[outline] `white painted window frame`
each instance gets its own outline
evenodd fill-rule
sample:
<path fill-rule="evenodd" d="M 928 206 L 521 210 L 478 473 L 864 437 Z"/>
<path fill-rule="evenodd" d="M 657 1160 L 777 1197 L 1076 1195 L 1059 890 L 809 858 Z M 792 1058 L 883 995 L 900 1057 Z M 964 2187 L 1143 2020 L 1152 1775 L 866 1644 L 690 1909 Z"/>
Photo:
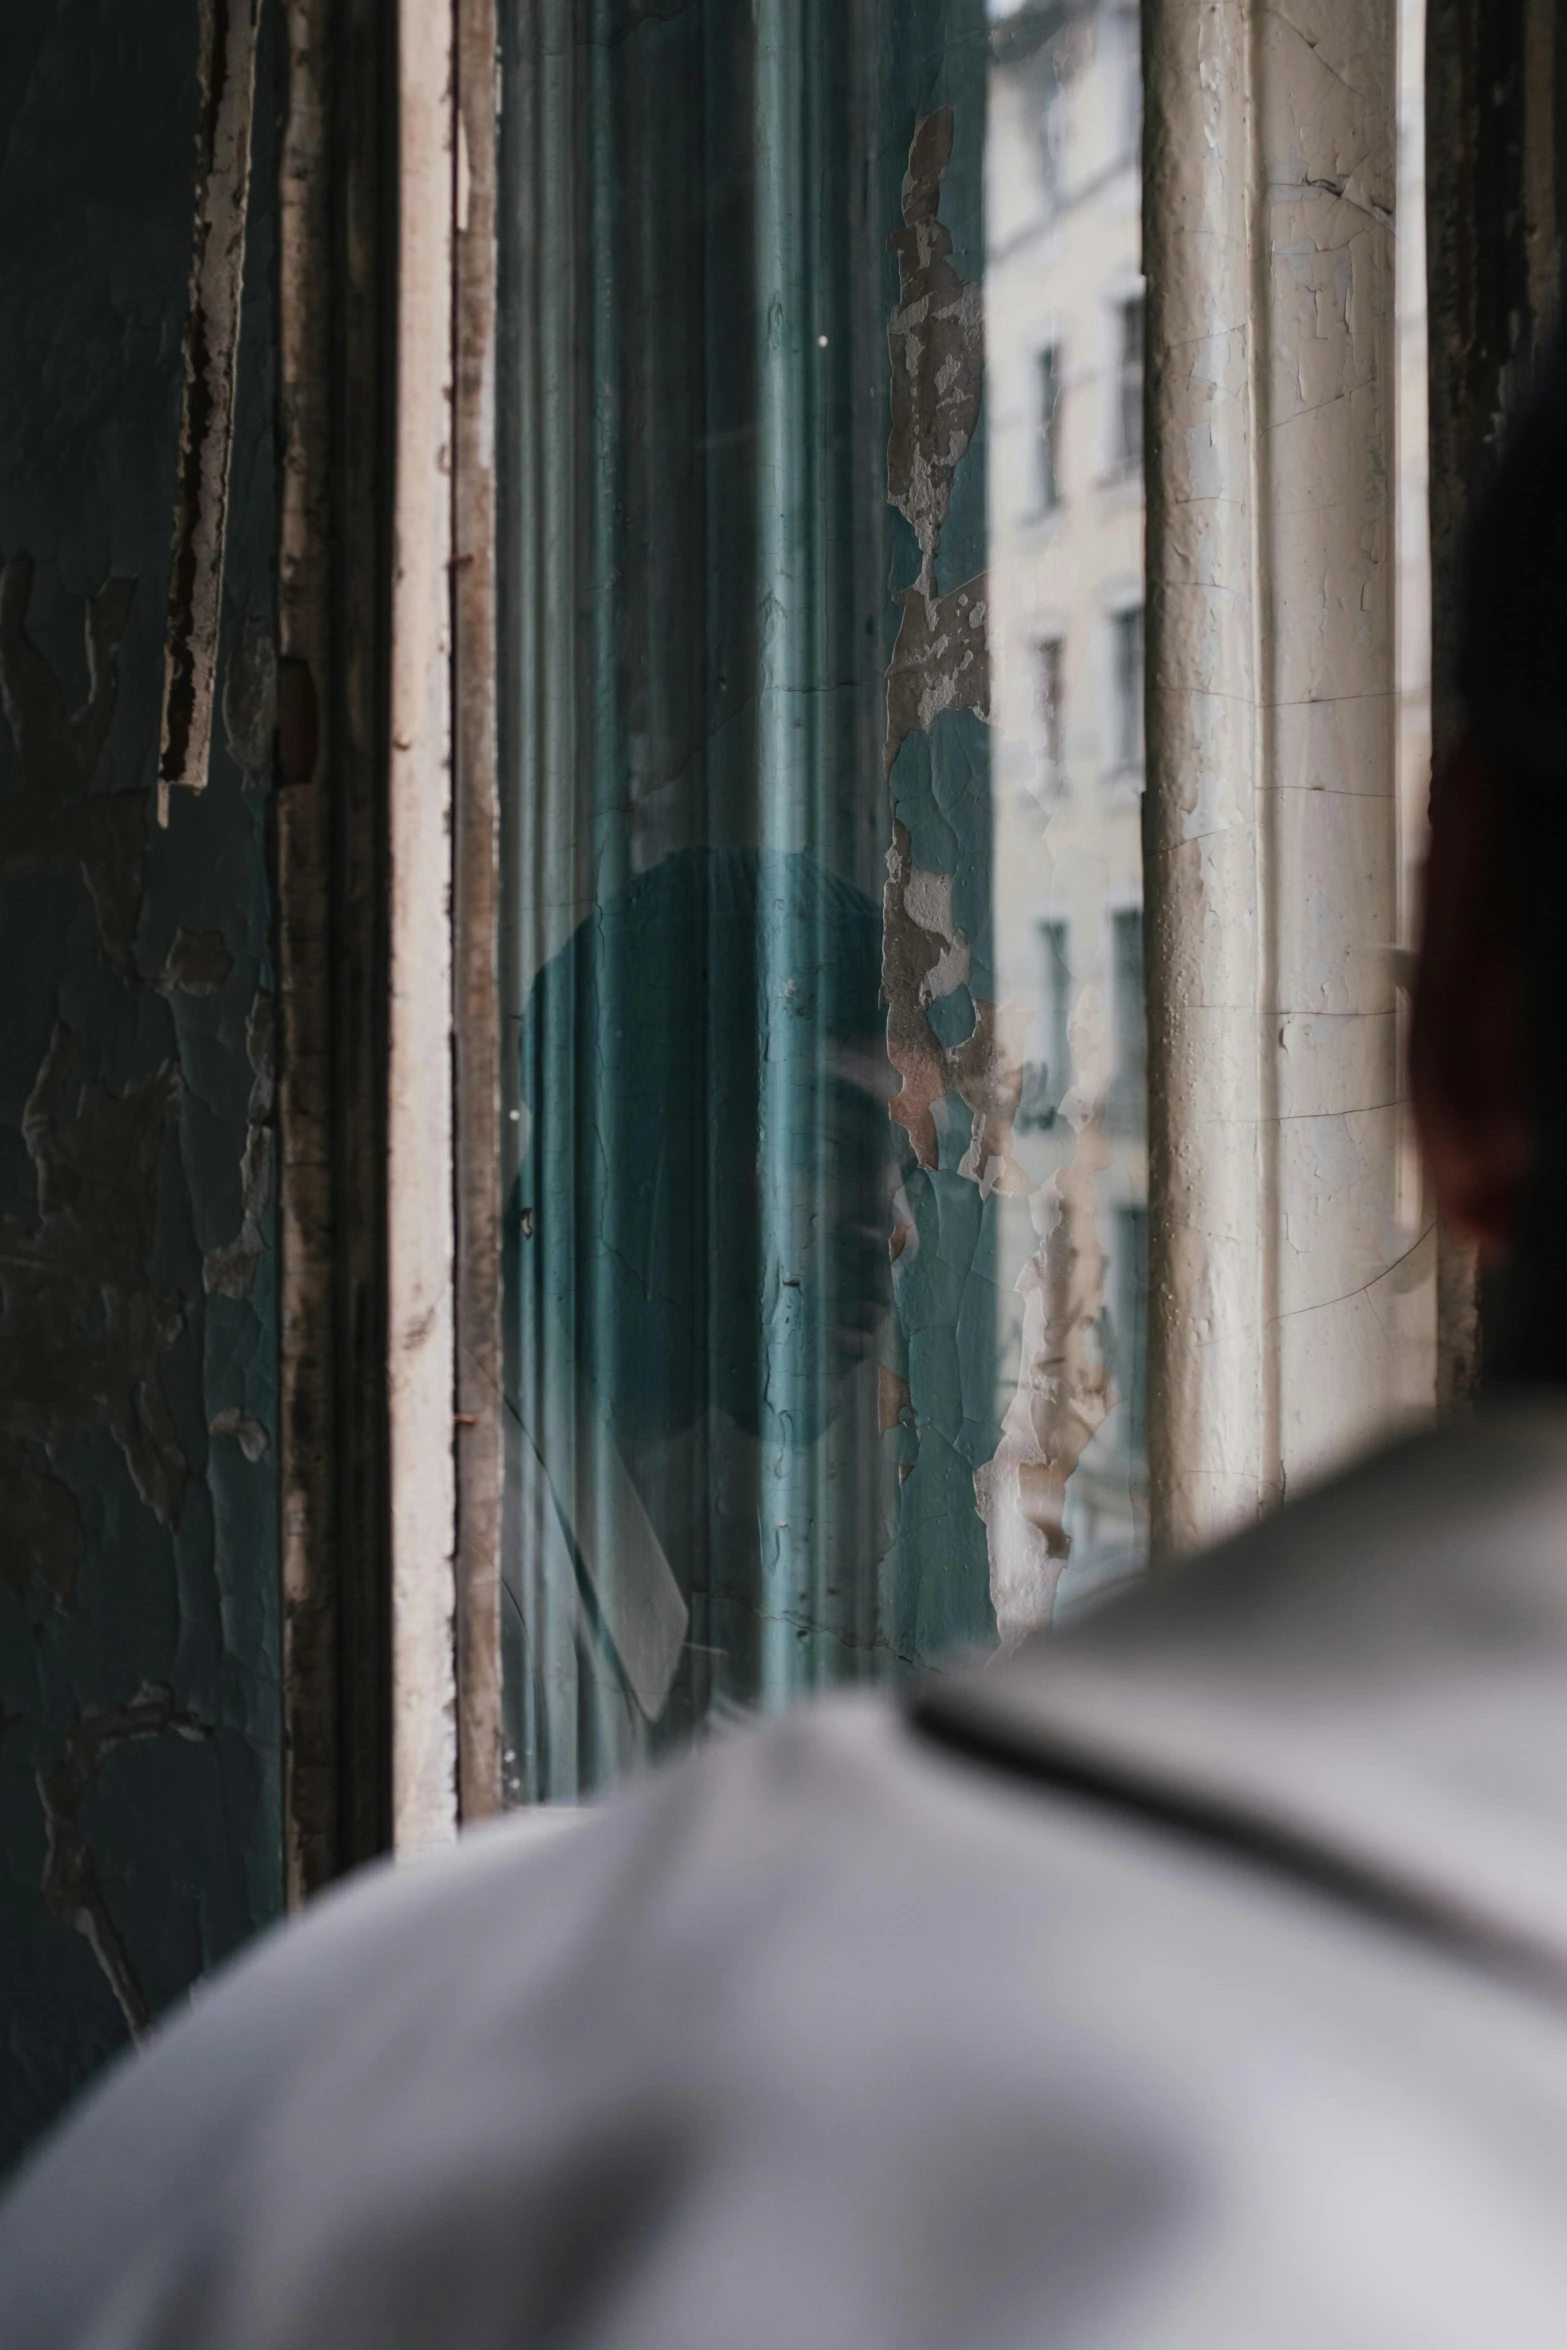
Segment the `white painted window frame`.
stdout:
<path fill-rule="evenodd" d="M 1154 1540 L 1183 1549 L 1257 1513 L 1330 1458 L 1428 1400 L 1411 1382 L 1396 1175 L 1402 1103 L 1391 963 L 1376 951 L 1396 936 L 1393 249 L 1397 90 L 1395 0 L 1144 0 L 1148 580 L 1146 598 L 1150 1132 L 1150 1448 Z M 399 244 L 390 790 L 391 960 L 388 1208 L 395 1843 L 404 1852 L 449 1842 L 459 1822 L 459 1534 L 453 1051 L 453 315 L 468 162 L 454 100 L 456 0 L 398 0 Z M 1309 351 L 1302 287 L 1351 247 L 1352 298 L 1330 352 Z M 1359 1152 L 1359 1183 L 1317 1193 L 1299 1141 L 1307 1120 Z M 1315 412 L 1287 390 L 1306 360 L 1339 369 L 1338 395 Z M 1300 1299 L 1287 1252 L 1304 1231 L 1324 1299 Z M 1303 507 L 1298 491 L 1325 474 L 1350 496 Z M 1340 583 L 1338 603 L 1320 626 L 1311 602 L 1324 575 Z M 1384 514 L 1368 512 L 1369 483 L 1378 473 L 1390 493 Z M 1289 877 L 1311 872 L 1309 909 Z"/>
<path fill-rule="evenodd" d="M 1222 1534 L 1434 1399 L 1431 1230 L 1411 1248 L 1398 1209 L 1402 1098 L 1391 948 L 1398 918 L 1394 466 L 1397 0 L 1145 0 L 1145 259 L 1148 305 L 1147 874 L 1150 1088 L 1150 1475 L 1155 1546 L 1180 1551 Z"/>

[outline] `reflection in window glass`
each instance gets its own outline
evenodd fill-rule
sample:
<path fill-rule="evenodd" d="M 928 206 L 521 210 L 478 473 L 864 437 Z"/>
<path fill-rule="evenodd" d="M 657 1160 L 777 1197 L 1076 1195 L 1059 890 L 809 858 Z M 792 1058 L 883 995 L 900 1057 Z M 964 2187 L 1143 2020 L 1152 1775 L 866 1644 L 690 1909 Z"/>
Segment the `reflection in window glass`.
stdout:
<path fill-rule="evenodd" d="M 1061 383 L 1058 351 L 1048 346 L 1040 354 L 1038 364 L 1039 443 L 1038 454 L 1039 484 L 1038 506 L 1042 516 L 1053 512 L 1060 502 L 1060 463 L 1059 448 Z"/>
<path fill-rule="evenodd" d="M 1002 1202 L 998 1377 L 1005 1436 L 992 1471 L 992 1548 L 1007 1564 L 1000 1586 L 1002 1632 L 1008 1636 L 1050 1621 L 1058 1598 L 1067 1610 L 1141 1561 L 1145 1499 L 1146 1135 L 1142 989 L 1140 807 L 1143 729 L 1141 449 L 1143 352 L 1136 16 L 1111 0 L 1047 9 L 992 0 L 987 286 L 991 641 L 996 792 L 994 896 L 999 991 L 1024 1025 L 1025 1086 L 1013 1184 Z M 1061 349 L 1104 356 L 1097 375 L 1073 373 L 1074 427 L 1058 509 L 1041 529 L 1023 498 L 1011 444 L 1042 322 Z M 1056 704 L 1067 713 L 1049 796 L 1015 788 L 1031 748 L 1029 716 L 1040 640 L 1059 646 Z M 1033 89 L 1045 83 L 1059 93 L 1060 168 L 1054 190 L 1041 184 L 1028 131 Z"/>
<path fill-rule="evenodd" d="M 1112 696 L 1112 765 L 1120 771 L 1140 769 L 1143 763 L 1144 690 L 1144 628 L 1142 607 L 1133 606 L 1114 615 L 1112 622 L 1113 669 Z"/>
<path fill-rule="evenodd" d="M 1063 705 L 1064 645 L 1061 637 L 1046 638 L 1039 646 L 1038 695 L 1036 707 L 1039 761 L 1038 792 L 1042 804 L 1047 804 L 1059 785 L 1063 750 Z"/>
<path fill-rule="evenodd" d="M 1144 313 L 1144 300 L 1140 294 L 1119 305 L 1118 324 L 1119 346 L 1116 387 L 1116 459 L 1124 467 L 1141 466 L 1143 446 Z"/>
<path fill-rule="evenodd" d="M 991 8 L 976 0 L 510 0 L 504 30 L 501 687 L 508 1026 L 506 1770 L 512 1800 L 577 1802 L 670 1748 L 837 1682 L 899 1677 L 1047 1622 L 1063 1568 L 1078 1594 L 1137 1558 L 1142 1496 L 1146 1172 L 1137 971 L 1116 925 L 1137 902 L 1142 643 L 1104 651 L 1142 596 L 1130 346 L 1105 353 L 1105 303 L 1140 286 L 1125 5 Z"/>

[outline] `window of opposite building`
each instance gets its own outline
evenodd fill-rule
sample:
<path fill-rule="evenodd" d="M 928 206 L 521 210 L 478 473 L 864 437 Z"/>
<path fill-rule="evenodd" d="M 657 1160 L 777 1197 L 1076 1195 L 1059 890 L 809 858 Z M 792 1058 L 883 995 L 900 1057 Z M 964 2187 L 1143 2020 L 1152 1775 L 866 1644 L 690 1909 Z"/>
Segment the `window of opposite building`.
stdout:
<path fill-rule="evenodd" d="M 1064 731 L 1063 708 L 1065 673 L 1065 643 L 1058 635 L 1041 640 L 1038 649 L 1037 747 L 1039 795 L 1043 801 L 1059 789 L 1062 775 Z"/>
<path fill-rule="evenodd" d="M 1054 345 L 1048 345 L 1040 352 L 1037 363 L 1038 432 L 1037 461 L 1039 510 L 1043 514 L 1053 513 L 1061 502 L 1061 394 L 1060 353 Z"/>
<path fill-rule="evenodd" d="M 1143 413 L 1145 306 L 1142 294 L 1123 299 L 1116 312 L 1116 353 L 1114 387 L 1115 410 L 1114 429 L 1115 458 L 1120 466 L 1130 469 L 1141 465 L 1143 449 Z"/>
<path fill-rule="evenodd" d="M 1143 763 L 1144 698 L 1144 613 L 1139 604 L 1114 613 L 1111 620 L 1112 669 L 1111 674 L 1111 764 L 1117 772 L 1139 771 Z"/>

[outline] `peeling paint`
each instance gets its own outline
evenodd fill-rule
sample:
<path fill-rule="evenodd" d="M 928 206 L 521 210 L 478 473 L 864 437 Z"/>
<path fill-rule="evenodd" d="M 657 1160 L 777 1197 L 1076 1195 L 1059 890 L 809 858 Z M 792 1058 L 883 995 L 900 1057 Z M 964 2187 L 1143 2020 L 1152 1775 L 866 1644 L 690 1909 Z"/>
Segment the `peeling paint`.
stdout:
<path fill-rule="evenodd" d="M 259 1463 L 270 1452 L 270 1434 L 265 1424 L 253 1416 L 232 1408 L 216 1415 L 210 1423 L 209 1431 L 214 1437 L 230 1438 L 236 1441 L 245 1459 L 253 1464 Z"/>
<path fill-rule="evenodd" d="M 924 116 L 915 127 L 903 187 L 903 224 L 888 240 L 899 261 L 899 299 L 890 324 L 892 424 L 888 451 L 888 496 L 912 526 L 921 552 L 920 588 L 927 600 L 935 595 L 937 554 L 958 467 L 969 448 L 979 415 L 984 379 L 983 288 L 960 277 L 951 264 L 952 234 L 938 217 L 942 188 L 952 157 L 955 122 L 951 106 Z"/>
<path fill-rule="evenodd" d="M 888 240 L 899 262 L 899 297 L 889 325 L 892 419 L 888 451 L 888 500 L 911 524 L 920 550 L 920 573 L 914 584 L 896 595 L 903 614 L 888 674 L 884 771 L 888 776 L 908 735 L 929 731 L 942 711 L 966 709 L 988 718 L 989 674 L 984 580 L 975 579 L 943 595 L 938 592 L 936 567 L 957 469 L 971 446 L 985 383 L 982 285 L 962 279 L 951 265 L 952 235 L 937 214 L 952 151 L 955 121 L 950 106 L 923 117 L 916 127 L 903 186 L 903 224 Z"/>
<path fill-rule="evenodd" d="M 0 1577 L 20 1592 L 30 1572 L 39 1576 L 62 1606 L 70 1606 L 83 1545 L 77 1506 L 52 1465 L 75 1437 L 106 1426 L 123 1455 L 138 1494 L 164 1527 L 176 1518 L 188 1470 L 161 1382 L 159 1362 L 183 1324 L 179 1299 L 152 1281 L 157 1163 L 164 1133 L 178 1109 L 182 1087 L 174 1064 L 121 1094 L 76 1077 L 77 1039 L 59 1024 L 24 1112 L 22 1132 L 38 1181 L 39 1223 L 31 1229 L 9 1218 L 0 1223 L 0 1519 L 21 1536 L 0 1551 Z"/>
<path fill-rule="evenodd" d="M 954 235 L 939 213 L 956 137 L 955 111 L 946 105 L 916 121 L 901 192 L 902 224 L 888 240 L 898 262 L 898 292 L 889 323 L 891 406 L 886 494 L 915 535 L 918 576 L 894 595 L 900 621 L 887 670 L 883 767 L 894 801 L 883 898 L 883 983 L 889 1059 L 901 1082 L 888 1114 L 906 1133 L 925 1183 L 922 1208 L 902 1218 L 889 1243 L 905 1312 L 925 1327 L 933 1313 L 946 1325 L 937 1352 L 922 1338 L 922 1367 L 903 1394 L 884 1381 L 879 1416 L 884 1436 L 903 1429 L 895 1472 L 906 1503 L 935 1525 L 950 1514 L 962 1481 L 977 1504 L 975 1433 L 993 1410 L 991 1400 L 963 1392 L 974 1341 L 965 1321 L 986 1286 L 979 1269 L 990 1247 L 982 1224 L 953 1213 L 944 1185 L 973 1183 L 981 1202 L 1028 1186 L 1013 1157 L 1012 1134 L 1023 1083 L 1022 1037 L 1010 1009 L 972 991 L 976 955 L 956 913 L 958 872 L 916 862 L 913 812 L 902 795 L 900 757 L 913 737 L 931 738 L 955 720 L 991 718 L 987 582 L 982 575 L 943 590 L 938 571 L 957 479 L 979 427 L 984 381 L 983 285 L 954 268 Z M 943 1170 L 942 1151 L 954 1099 L 969 1113 L 969 1140 L 956 1170 Z M 971 808 L 961 824 L 942 801 L 936 800 L 959 865 L 975 848 Z M 917 1596 L 907 1639 L 916 1650 L 926 1644 L 925 1603 Z M 918 1221 L 931 1224 L 930 1272 L 922 1268 Z"/>
<path fill-rule="evenodd" d="M 921 583 L 901 592 L 896 600 L 904 610 L 887 679 L 887 729 L 883 769 L 889 775 L 906 738 L 912 733 L 929 731 L 944 711 L 970 710 L 987 723 L 990 717 L 990 669 L 986 625 L 986 583 L 981 577 L 943 596 L 928 594 Z"/>
<path fill-rule="evenodd" d="M 183 993 L 199 997 L 210 996 L 223 986 L 233 970 L 233 961 L 220 931 L 191 932 L 180 927 L 164 965 L 153 984 L 160 994 Z"/>
<path fill-rule="evenodd" d="M 908 829 L 895 819 L 884 893 L 883 990 L 888 1009 L 887 1052 L 903 1084 L 890 1105 L 890 1117 L 907 1131 L 920 1166 L 933 1171 L 941 1162 L 935 1108 L 950 1093 L 958 1095 L 973 1117 L 972 1138 L 959 1171 L 979 1184 L 983 1195 L 1029 1188 L 1013 1157 L 1012 1136 L 1023 1085 L 1022 1029 L 1010 1007 L 974 997 L 972 1032 L 956 1046 L 943 1045 L 931 1020 L 931 1004 L 967 985 L 970 954 L 951 916 L 952 881 L 912 865 Z"/>
<path fill-rule="evenodd" d="M 240 1235 L 248 1101 L 247 1014 L 273 987 L 267 783 L 248 789 L 265 723 L 265 621 L 274 601 L 279 387 L 275 379 L 277 10 L 262 10 L 256 157 L 222 617 L 229 746 L 215 744 L 210 787 L 167 836 L 153 826 L 163 682 L 163 628 L 192 256 L 191 138 L 196 126 L 198 5 L 151 0 L 128 17 L 59 0 L 29 0 L 30 31 L 0 100 L 0 260 L 14 362 L 0 382 L 0 960 L 8 1009 L 0 1060 L 0 1528 L 0 1966 L 8 2030 L 0 2039 L 0 2168 L 7 2166 L 138 2026 L 280 1910 L 282 1895 L 274 1219 L 251 1169 L 249 1239 L 262 1241 L 243 1297 L 203 1289 L 202 1252 Z"/>
<path fill-rule="evenodd" d="M 165 652 L 164 709 L 158 787 L 158 822 L 167 827 L 171 787 L 202 791 L 207 782 L 221 619 L 224 560 L 236 399 L 260 0 L 200 0 L 198 74 L 201 98 L 197 148 L 197 200 L 184 357 L 185 379 Z"/>
<path fill-rule="evenodd" d="M 1064 1519 L 1067 1484 L 1114 1401 L 1102 1341 L 1104 1267 L 1097 1236 L 1097 1177 L 1105 1164 L 1103 1043 L 1090 1016 L 1076 1041 L 1079 1084 L 1061 1108 L 1077 1137 L 1071 1162 L 1038 1188 L 1015 1156 L 1014 1133 L 1026 1076 L 1026 1016 L 971 989 L 976 957 L 954 914 L 955 877 L 916 864 L 910 823 L 895 811 L 884 898 L 884 980 L 889 1056 L 901 1082 L 889 1114 L 907 1133 L 920 1168 L 941 1180 L 953 1102 L 968 1112 L 969 1139 L 955 1170 L 981 1197 L 1027 1200 L 1039 1243 L 1017 1282 L 1023 1305 L 1020 1357 L 995 1452 L 972 1467 L 972 1501 L 986 1529 L 992 1608 L 1004 1644 L 1048 1623 L 1069 1544 Z M 889 452 L 889 500 L 908 520 L 921 550 L 919 577 L 896 596 L 902 613 L 888 671 L 884 770 L 891 780 L 906 742 L 956 715 L 992 721 L 988 580 L 982 575 L 941 591 L 937 568 L 958 469 L 978 430 L 985 365 L 982 287 L 953 270 L 951 235 L 937 216 L 955 130 L 947 109 L 917 124 L 903 190 L 904 227 L 891 239 L 900 263 L 899 301 L 891 324 L 893 427 Z M 883 1432 L 903 1423 L 884 1390 Z"/>
<path fill-rule="evenodd" d="M 80 708 L 69 710 L 62 686 L 25 626 L 33 590 L 33 558 L 18 554 L 0 571 L 0 699 L 21 765 L 22 790 L 0 799 L 0 875 L 28 875 L 78 866 L 94 903 L 105 952 L 124 977 L 134 972 L 134 939 L 141 908 L 146 832 L 146 792 L 88 793 L 114 715 L 118 692 L 118 656 L 134 597 L 133 581 L 113 579 L 87 603 L 85 621 L 88 693 Z"/>
<path fill-rule="evenodd" d="M 1071 1550 L 1064 1523 L 1067 1484 L 1114 1401 L 1098 1335 L 1104 1288 L 1104 1263 L 1097 1237 L 1096 1176 L 1106 1160 L 1098 1109 L 1084 1110 L 1074 1098 L 1069 1113 L 1078 1125 L 1078 1146 L 1069 1165 L 1033 1194 L 1031 1205 L 1041 1245 L 1018 1278 L 1025 1311 L 1018 1378 L 996 1454 L 975 1474 L 976 1498 L 990 1538 L 993 1602 L 1004 1647 L 1051 1623 L 1057 1582 Z"/>
<path fill-rule="evenodd" d="M 252 618 L 245 623 L 241 641 L 230 658 L 225 677 L 221 711 L 228 751 L 248 782 L 255 785 L 264 779 L 272 764 L 279 723 L 279 660 L 275 635 L 268 621 Z"/>
<path fill-rule="evenodd" d="M 254 1284 L 256 1268 L 266 1242 L 265 1221 L 272 1189 L 272 1124 L 275 1100 L 275 1002 L 269 993 L 256 996 L 247 1023 L 246 1042 L 254 1079 L 250 1096 L 242 1172 L 242 1224 L 235 1241 L 205 1254 L 202 1279 L 208 1293 L 236 1299 L 249 1298 Z"/>
<path fill-rule="evenodd" d="M 60 1760 L 36 1777 L 48 1835 L 42 1883 L 45 1902 L 54 1914 L 85 1937 L 134 2037 L 144 2033 L 152 2021 L 151 2005 L 139 1981 L 127 1947 L 104 1898 L 93 1858 L 80 1831 L 80 1808 L 107 1754 L 128 1742 L 171 1734 L 192 1740 L 209 1737 L 211 1727 L 178 1706 L 169 1690 L 143 1687 L 131 1703 L 85 1714 L 72 1725 Z"/>

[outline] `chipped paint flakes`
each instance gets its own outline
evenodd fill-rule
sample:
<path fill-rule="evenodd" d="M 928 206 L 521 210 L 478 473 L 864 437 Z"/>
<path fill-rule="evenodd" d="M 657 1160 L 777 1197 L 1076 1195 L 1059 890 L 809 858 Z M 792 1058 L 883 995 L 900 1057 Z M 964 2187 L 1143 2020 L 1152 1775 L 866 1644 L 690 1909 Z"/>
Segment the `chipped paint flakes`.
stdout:
<path fill-rule="evenodd" d="M 247 1047 L 253 1075 L 242 1164 L 242 1226 L 234 1241 L 207 1253 L 203 1262 L 203 1281 L 206 1292 L 240 1300 L 251 1296 L 257 1267 L 267 1239 L 267 1217 L 272 1185 L 272 1127 L 275 1099 L 275 1000 L 269 993 L 259 993 L 254 1000 L 247 1024 Z"/>
<path fill-rule="evenodd" d="M 184 357 L 185 374 L 165 651 L 164 705 L 158 788 L 158 821 L 167 826 L 171 787 L 200 791 L 207 783 L 220 627 L 229 484 L 234 434 L 260 0 L 200 0 L 198 73 L 201 96 L 197 149 L 197 196 Z"/>
<path fill-rule="evenodd" d="M 134 596 L 134 582 L 113 579 L 88 602 L 84 621 L 89 690 L 85 702 L 71 711 L 59 680 L 26 629 L 35 569 L 30 555 L 18 554 L 0 571 L 0 699 L 22 768 L 22 790 L 0 799 L 0 876 L 23 876 L 79 867 L 94 905 L 106 955 L 122 977 L 134 976 L 134 940 L 141 909 L 146 836 L 145 791 L 88 792 L 114 716 L 118 693 L 118 656 Z"/>
<path fill-rule="evenodd" d="M 133 2036 L 141 2036 L 152 2020 L 151 2006 L 102 1891 L 94 1861 L 81 1830 L 81 1806 L 108 1754 L 127 1743 L 173 1734 L 193 1741 L 211 1736 L 210 1726 L 177 1705 L 170 1690 L 144 1686 L 130 1703 L 83 1714 L 72 1726 L 58 1761 L 36 1776 L 47 1832 L 42 1891 L 50 1911 L 85 1937 Z"/>
<path fill-rule="evenodd" d="M 22 1134 L 36 1173 L 40 1218 L 36 1227 L 0 1218 L 0 1518 L 14 1533 L 0 1557 L 0 1576 L 20 1591 L 35 1572 L 64 1607 L 71 1604 L 83 1544 L 79 1513 L 53 1466 L 74 1438 L 104 1426 L 114 1438 L 140 1497 L 164 1527 L 176 1520 L 188 1470 L 161 1381 L 160 1360 L 184 1324 L 180 1300 L 155 1284 L 148 1271 L 154 1248 L 157 1162 L 165 1130 L 177 1113 L 182 1085 L 172 1062 L 120 1095 L 77 1074 L 77 1039 L 58 1023 L 23 1115 Z"/>

